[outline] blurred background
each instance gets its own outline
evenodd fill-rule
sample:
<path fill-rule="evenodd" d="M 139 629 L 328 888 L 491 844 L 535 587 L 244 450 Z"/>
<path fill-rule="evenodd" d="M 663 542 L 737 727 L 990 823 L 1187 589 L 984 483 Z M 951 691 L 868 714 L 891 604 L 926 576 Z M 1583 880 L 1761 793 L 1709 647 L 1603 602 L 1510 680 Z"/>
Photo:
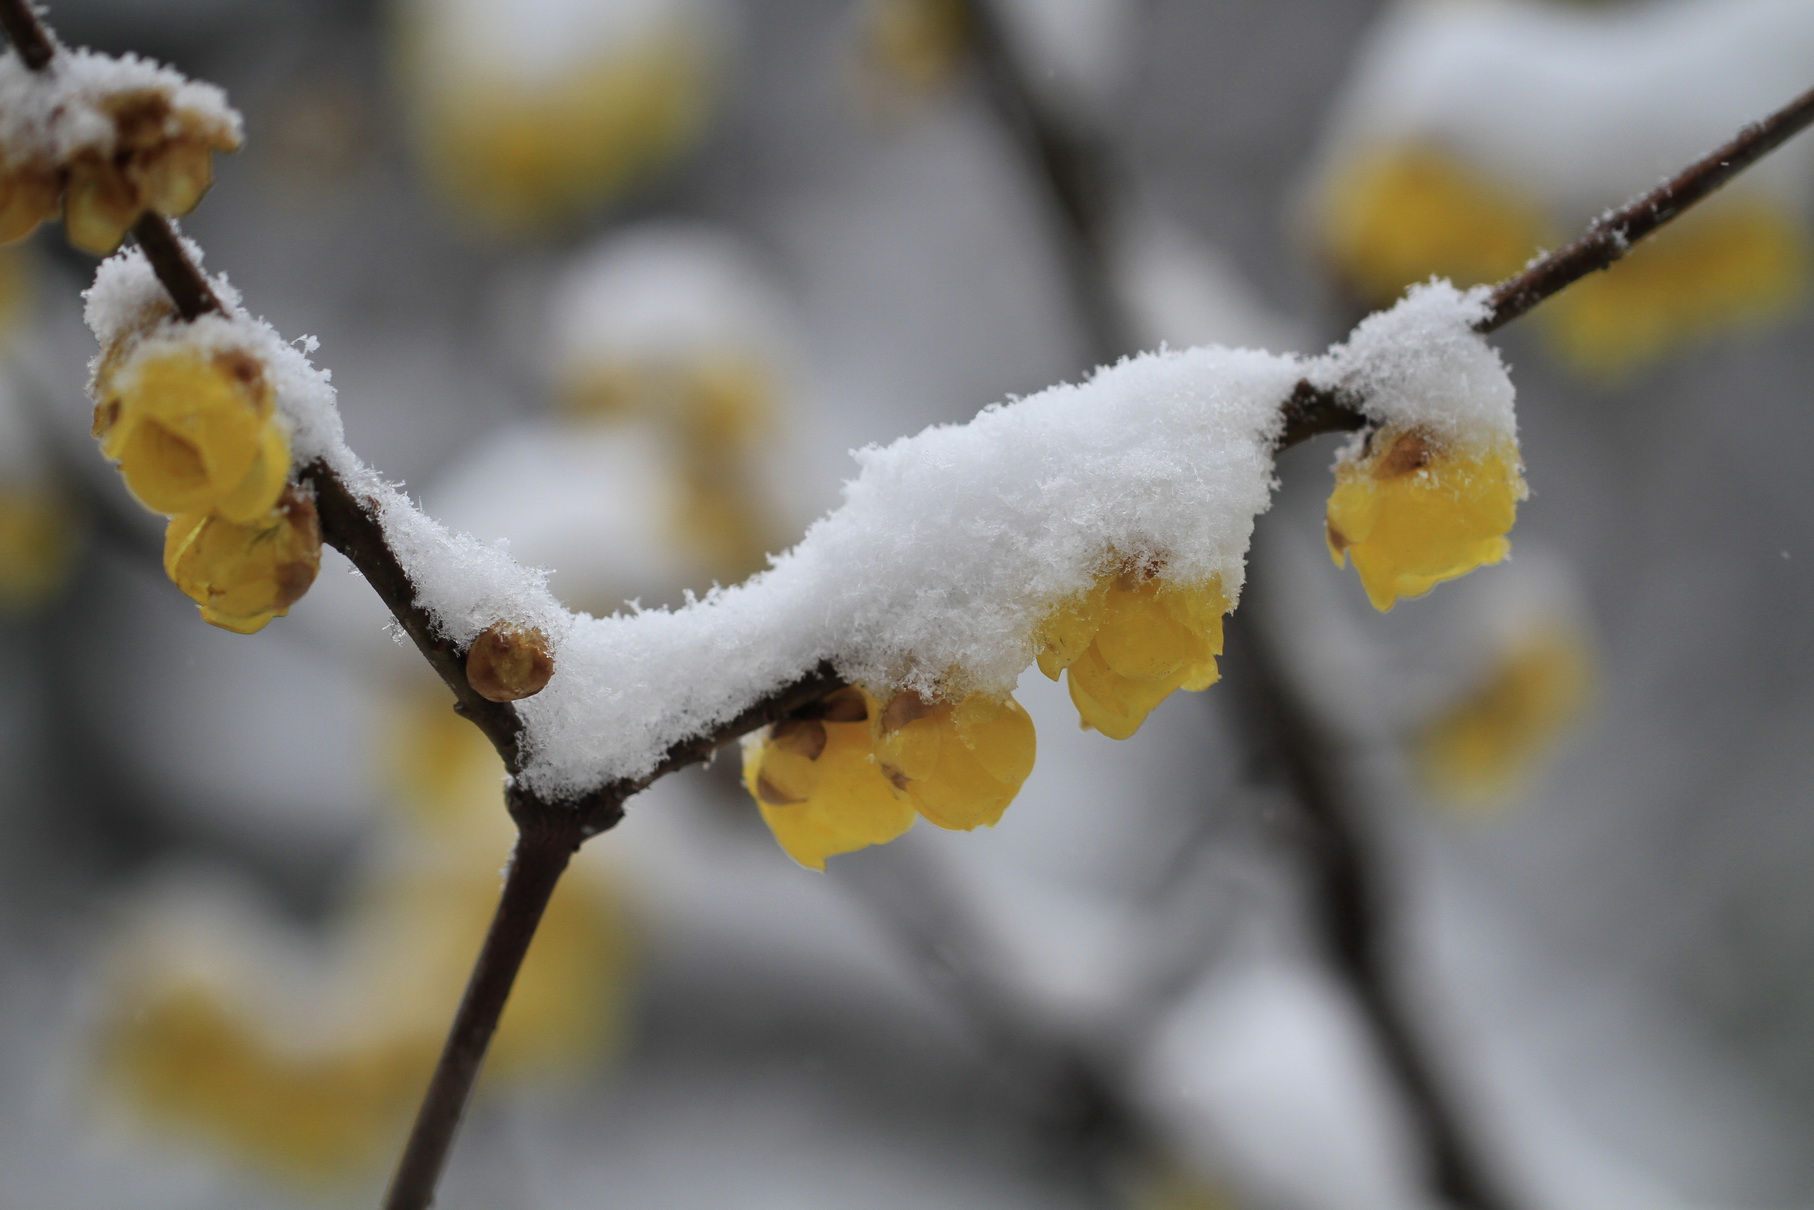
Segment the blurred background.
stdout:
<path fill-rule="evenodd" d="M 1170 699 L 1129 742 L 1080 731 L 1062 690 L 1029 673 L 1019 694 L 1041 728 L 1039 766 L 999 828 L 962 836 L 929 829 L 807 872 L 780 852 L 738 784 L 735 752 L 659 784 L 575 864 L 531 955 L 438 1203 L 452 1208 L 1081 1207 L 1379 1210 L 1434 1204 L 1428 1115 L 1380 1044 L 1385 1010 L 1436 1074 L 1443 1116 L 1507 1207 L 1612 1210 L 1814 1206 L 1814 627 L 1808 259 L 1814 143 L 1791 146 L 1658 240 L 1496 338 L 1515 371 L 1530 487 L 1508 562 L 1379 616 L 1324 555 L 1320 513 L 1333 439 L 1288 454 L 1219 687 Z M 1415 280 L 1492 281 L 1814 82 L 1814 10 L 1797 0 L 767 0 L 59 0 L 47 14 L 67 42 L 154 56 L 226 87 L 249 133 L 186 228 L 259 313 L 332 369 L 353 447 L 449 525 L 510 544 L 576 610 L 662 605 L 750 574 L 838 501 L 851 449 L 971 415 L 1135 349 L 1214 342 L 1316 352 Z M 489 913 L 510 839 L 494 758 L 337 554 L 292 613 L 253 638 L 210 629 L 161 573 L 159 520 L 135 506 L 89 440 L 80 295 L 94 268 L 51 227 L 0 257 L 0 1208 L 361 1206 L 376 1202 Z M 1316 838 L 1254 706 L 1256 674 L 1306 719 L 1378 903 L 1395 995 L 1382 1011 L 1332 962 Z"/>

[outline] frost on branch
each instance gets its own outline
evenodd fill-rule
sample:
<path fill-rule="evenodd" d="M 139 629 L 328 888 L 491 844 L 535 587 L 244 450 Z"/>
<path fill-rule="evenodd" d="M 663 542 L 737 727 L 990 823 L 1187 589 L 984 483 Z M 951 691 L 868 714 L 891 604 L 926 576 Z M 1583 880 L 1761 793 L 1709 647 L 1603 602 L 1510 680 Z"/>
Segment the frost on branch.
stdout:
<path fill-rule="evenodd" d="M 1031 742 L 1008 695 L 1037 656 L 1050 676 L 1066 668 L 1084 721 L 1112 734 L 1129 733 L 1163 696 L 1213 682 L 1222 614 L 1238 602 L 1254 519 L 1268 507 L 1282 406 L 1300 378 L 1358 394 L 1380 426 L 1422 433 L 1432 457 L 1417 479 L 1442 481 L 1445 456 L 1486 448 L 1517 462 L 1511 386 L 1499 358 L 1470 327 L 1484 303 L 1441 283 L 1422 288 L 1321 359 L 1210 347 L 1146 354 L 1098 371 L 1088 381 L 987 408 L 973 420 L 856 452 L 860 473 L 846 485 L 844 503 L 759 576 L 670 610 L 633 610 L 604 618 L 566 612 L 547 591 L 545 573 L 519 567 L 502 548 L 446 531 L 346 448 L 328 379 L 218 283 L 231 314 L 184 325 L 162 318 L 156 282 L 136 251 L 106 262 L 89 294 L 89 321 L 106 349 L 142 326 L 141 340 L 251 350 L 265 367 L 298 464 L 322 461 L 370 508 L 438 630 L 464 651 L 484 632 L 535 632 L 554 669 L 543 690 L 520 702 L 524 785 L 545 799 L 563 799 L 654 771 L 672 745 L 712 731 L 824 663 L 861 689 L 878 771 L 915 811 L 950 827 L 992 822 L 1030 767 Z M 812 800 L 818 775 L 780 763 L 769 771 L 768 806 Z M 825 751 L 834 736 L 798 726 L 789 752 Z M 954 809 L 952 787 L 983 787 L 980 812 Z M 891 808 L 855 833 L 884 833 L 912 819 Z M 801 841 L 810 862 L 856 834 Z M 1415 556 L 1413 525 L 1398 527 L 1399 557 Z"/>
<path fill-rule="evenodd" d="M 168 215 L 183 215 L 195 206 L 211 182 L 213 153 L 237 149 L 242 139 L 242 122 L 217 86 L 188 80 L 176 71 L 130 54 L 119 59 L 86 50 L 60 51 L 43 70 L 33 71 L 11 49 L 0 55 L 0 242 L 21 238 L 56 211 L 61 197 L 67 236 L 78 247 L 101 255 L 113 250 L 138 216 L 149 208 Z"/>

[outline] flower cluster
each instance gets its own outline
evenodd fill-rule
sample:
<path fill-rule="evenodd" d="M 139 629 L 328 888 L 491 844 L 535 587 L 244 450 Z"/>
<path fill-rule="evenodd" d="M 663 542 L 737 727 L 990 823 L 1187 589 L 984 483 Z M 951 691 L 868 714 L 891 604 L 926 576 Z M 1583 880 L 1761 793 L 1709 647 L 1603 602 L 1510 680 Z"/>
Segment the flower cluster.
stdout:
<path fill-rule="evenodd" d="M 0 243 L 22 238 L 61 209 L 67 237 L 74 246 L 101 256 L 114 251 L 138 217 L 147 211 L 176 216 L 187 214 L 211 184 L 213 154 L 237 150 L 241 140 L 238 116 L 226 107 L 217 88 L 189 83 L 176 73 L 130 57 L 121 61 L 79 50 L 60 53 L 47 70 L 31 73 L 12 53 L 0 58 L 0 101 L 9 112 L 0 127 Z"/>
<path fill-rule="evenodd" d="M 949 702 L 930 701 L 910 689 L 898 693 L 885 704 L 861 688 L 851 686 L 775 724 L 745 743 L 744 781 L 782 848 L 800 864 L 822 870 L 826 857 L 889 841 L 907 831 L 919 815 L 940 827 L 963 831 L 996 824 L 1033 767 L 1036 742 L 1032 721 L 1012 697 L 970 694 Z"/>
<path fill-rule="evenodd" d="M 1359 450 L 1346 453 L 1337 464 L 1335 485 L 1326 507 L 1326 537 L 1332 558 L 1339 568 L 1351 557 L 1371 604 L 1385 612 L 1399 599 L 1420 596 L 1437 584 L 1505 559 L 1511 547 L 1507 536 L 1515 520 L 1517 503 L 1527 495 L 1517 448 L 1510 438 L 1477 443 L 1439 437 L 1423 428 L 1388 426 L 1370 435 Z"/>
<path fill-rule="evenodd" d="M 826 857 L 891 840 L 907 830 L 918 815 L 945 829 L 968 830 L 997 823 L 1033 767 L 1036 744 L 1033 722 L 1012 697 L 973 692 L 943 700 L 903 688 L 884 703 L 865 690 L 852 686 L 774 725 L 745 745 L 745 783 L 778 841 L 800 864 L 822 869 Z M 1083 724 L 1118 739 L 1131 736 L 1160 701 L 1177 689 L 1202 690 L 1217 680 L 1216 657 L 1222 649 L 1222 615 L 1231 607 L 1217 580 L 1182 587 L 1165 583 L 1155 566 L 1137 565 L 1101 575 L 1088 591 L 1058 605 L 1033 634 L 1039 668 L 1054 680 L 1068 670 L 1070 692 Z"/>
<path fill-rule="evenodd" d="M 116 463 L 129 490 L 145 507 L 170 517 L 163 560 L 167 574 L 199 606 L 204 621 L 240 633 L 253 633 L 284 612 L 310 587 L 319 569 L 321 538 L 312 498 L 290 485 L 291 456 L 287 429 L 275 406 L 274 392 L 262 361 L 245 349 L 151 340 L 126 341 L 103 356 L 92 387 L 96 402 L 93 431 L 105 455 Z"/>

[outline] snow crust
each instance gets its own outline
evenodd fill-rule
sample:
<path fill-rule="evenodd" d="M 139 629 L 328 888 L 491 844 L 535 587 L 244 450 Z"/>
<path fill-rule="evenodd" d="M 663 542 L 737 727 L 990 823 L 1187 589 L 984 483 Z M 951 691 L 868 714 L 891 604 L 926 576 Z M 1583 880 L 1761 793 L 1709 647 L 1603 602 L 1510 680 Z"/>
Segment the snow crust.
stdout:
<path fill-rule="evenodd" d="M 1553 206 L 1591 208 L 1632 192 L 1731 137 L 1743 123 L 1764 116 L 1805 90 L 1814 66 L 1814 17 L 1806 0 L 1671 0 L 1640 6 L 1564 6 L 1541 0 L 1472 0 L 1468 4 L 1402 0 L 1387 11 L 1359 56 L 1322 156 L 1325 172 L 1339 172 L 1347 153 L 1419 141 L 1450 150 Z M 1814 148 L 1793 141 L 1748 172 L 1739 189 L 1764 189 L 1805 201 Z"/>
<path fill-rule="evenodd" d="M 237 141 L 244 137 L 241 116 L 229 106 L 224 92 L 215 85 L 190 80 L 173 69 L 132 54 L 115 58 L 88 50 L 61 49 L 44 71 L 32 71 L 11 48 L 0 54 L 0 157 L 7 163 L 36 162 L 64 163 L 79 151 L 91 151 L 110 156 L 115 149 L 116 125 L 98 106 L 108 96 L 129 91 L 161 92 L 171 103 L 173 125 L 179 110 Z M 179 133 L 174 124 L 168 133 Z"/>
<path fill-rule="evenodd" d="M 547 590 L 547 573 L 517 565 L 504 546 L 447 530 L 346 448 L 329 378 L 218 284 L 232 314 L 183 324 L 157 318 L 142 336 L 133 325 L 158 314 L 158 285 L 136 249 L 104 262 L 87 297 L 89 321 L 105 347 L 118 338 L 248 348 L 265 359 L 300 462 L 321 458 L 374 510 L 388 540 L 419 588 L 418 601 L 445 635 L 462 646 L 495 621 L 538 626 L 551 638 L 557 671 L 546 689 L 517 705 L 525 724 L 523 781 L 542 797 L 563 798 L 654 769 L 671 745 L 712 729 L 822 663 L 882 693 L 907 686 L 931 695 L 1010 690 L 1035 655 L 1031 632 L 1055 605 L 1126 559 L 1160 563 L 1168 580 L 1189 584 L 1216 576 L 1232 600 L 1239 595 L 1254 519 L 1269 506 L 1281 405 L 1301 377 L 1366 392 L 1369 414 L 1459 432 L 1510 428 L 1512 390 L 1502 362 L 1471 328 L 1485 301 L 1440 282 L 1416 289 L 1396 309 L 1365 321 L 1350 342 L 1317 359 L 1212 346 L 1139 355 L 1073 383 L 986 408 L 975 419 L 860 450 L 842 504 L 755 578 L 668 610 L 634 609 L 606 617 L 567 613 Z"/>

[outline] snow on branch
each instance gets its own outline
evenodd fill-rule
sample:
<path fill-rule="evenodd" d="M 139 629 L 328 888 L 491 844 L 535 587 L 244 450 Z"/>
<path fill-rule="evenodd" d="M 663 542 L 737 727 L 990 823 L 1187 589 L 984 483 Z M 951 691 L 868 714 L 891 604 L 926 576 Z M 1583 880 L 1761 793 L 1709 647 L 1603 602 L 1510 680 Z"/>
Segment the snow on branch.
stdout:
<path fill-rule="evenodd" d="M 823 668 L 882 695 L 909 688 L 932 700 L 970 692 L 1006 694 L 1035 656 L 1034 631 L 1043 617 L 1117 563 L 1138 562 L 1182 583 L 1216 580 L 1236 599 L 1255 517 L 1268 506 L 1283 403 L 1301 379 L 1364 396 L 1369 417 L 1468 439 L 1512 433 L 1511 384 L 1497 356 L 1471 328 L 1485 313 L 1485 295 L 1432 284 L 1360 328 L 1353 342 L 1317 359 L 1214 347 L 1143 355 L 1025 399 L 991 406 L 968 424 L 941 426 L 856 455 L 860 469 L 839 508 L 753 580 L 667 610 L 635 611 L 602 618 L 567 613 L 546 589 L 546 572 L 519 567 L 503 549 L 443 529 L 346 447 L 328 376 L 241 306 L 223 281 L 213 285 L 227 313 L 141 325 L 167 303 L 149 261 L 136 249 L 104 263 L 88 296 L 88 317 L 104 349 L 130 338 L 147 347 L 181 341 L 208 353 L 227 345 L 256 350 L 268 368 L 299 465 L 321 465 L 369 514 L 405 574 L 436 638 L 461 651 L 498 625 L 538 630 L 549 639 L 555 672 L 543 691 L 515 705 L 521 728 L 515 770 L 521 786 L 542 800 L 570 800 L 650 774 L 691 737 L 713 734 L 757 704 Z"/>

